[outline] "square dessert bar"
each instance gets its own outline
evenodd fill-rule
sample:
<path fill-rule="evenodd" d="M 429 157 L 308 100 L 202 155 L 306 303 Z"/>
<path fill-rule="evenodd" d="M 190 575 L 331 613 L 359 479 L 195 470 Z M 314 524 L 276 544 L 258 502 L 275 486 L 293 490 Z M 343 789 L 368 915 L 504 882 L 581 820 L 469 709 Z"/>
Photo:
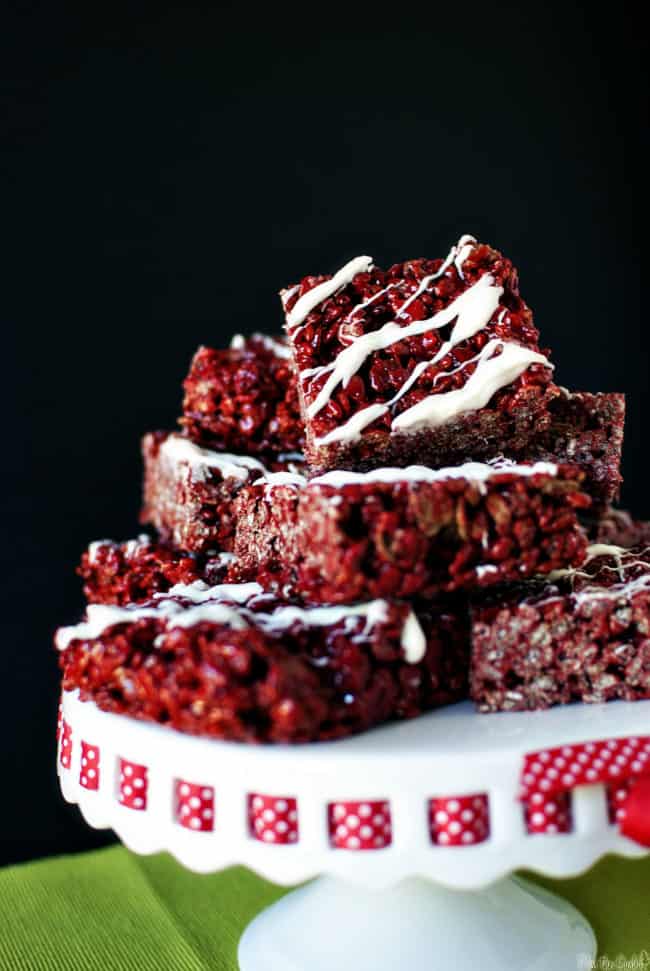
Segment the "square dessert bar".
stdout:
<path fill-rule="evenodd" d="M 589 537 L 596 543 L 608 544 L 628 548 L 639 546 L 650 546 L 650 521 L 635 520 L 628 511 L 607 507 L 598 519 L 587 518 L 585 524 Z"/>
<path fill-rule="evenodd" d="M 232 501 L 244 484 L 266 474 L 267 470 L 260 460 L 251 456 L 212 451 L 201 447 L 179 434 L 163 432 L 146 433 L 142 441 L 144 468 L 143 506 L 140 521 L 156 528 L 163 543 L 192 553 L 231 550 L 235 526 Z"/>
<path fill-rule="evenodd" d="M 187 436 L 198 443 L 219 450 L 264 457 L 300 451 L 303 445 L 303 425 L 299 411 L 297 388 L 288 346 L 283 338 L 276 339 L 259 333 L 245 339 L 240 334 L 234 338 L 229 349 L 198 348 L 184 383 L 183 417 L 179 420 Z"/>
<path fill-rule="evenodd" d="M 229 553 L 218 553 L 211 556 L 192 554 L 175 550 L 143 534 L 134 539 L 120 543 L 107 539 L 93 542 L 83 554 L 77 572 L 82 579 L 84 595 L 89 603 L 125 605 L 149 599 L 158 593 L 163 593 L 179 583 L 188 584 L 200 579 L 212 585 L 222 581 L 234 557 Z"/>
<path fill-rule="evenodd" d="M 286 317 L 286 329 L 297 371 L 300 401 L 305 423 L 307 460 L 315 472 L 343 468 L 362 470 L 390 464 L 403 466 L 412 461 L 439 467 L 471 459 L 489 459 L 501 453 L 522 455 L 530 441 L 549 423 L 548 403 L 559 391 L 552 382 L 552 364 L 540 349 L 531 311 L 520 297 L 517 273 L 509 259 L 470 236 L 463 236 L 444 260 L 416 259 L 381 270 L 366 256 L 355 258 L 332 276 L 309 276 L 281 294 Z"/>
<path fill-rule="evenodd" d="M 466 611 L 452 602 L 414 612 L 408 604 L 383 600 L 343 607 L 306 608 L 279 602 L 262 593 L 258 584 L 207 586 L 202 582 L 180 585 L 142 605 L 126 607 L 91 605 L 82 624 L 58 630 L 57 638 L 65 690 L 79 689 L 81 700 L 93 700 L 101 709 L 161 723 L 182 731 L 218 738 L 251 742 L 304 742 L 350 735 L 390 719 L 410 717 L 467 696 L 468 638 Z"/>
<path fill-rule="evenodd" d="M 580 490 L 582 474 L 576 467 L 542 463 L 522 466 L 503 460 L 487 464 L 473 463 L 437 471 L 415 465 L 404 469 L 385 468 L 364 473 L 332 472 L 310 480 L 284 473 L 267 475 L 241 491 L 236 502 L 237 529 L 233 550 L 236 556 L 233 568 L 239 579 L 258 579 L 268 588 L 294 590 L 308 601 L 340 603 L 379 597 L 425 597 L 491 585 L 581 564 L 588 541 L 577 520 L 576 510 L 588 507 L 590 501 Z"/>
<path fill-rule="evenodd" d="M 584 490 L 594 499 L 592 514 L 604 511 L 605 506 L 618 498 L 621 482 L 620 466 L 624 431 L 625 409 L 625 395 L 616 393 L 604 393 L 570 392 L 565 389 L 558 389 L 558 394 L 548 402 L 548 421 L 544 423 L 521 457 L 575 463 L 585 472 Z"/>
<path fill-rule="evenodd" d="M 498 601 L 474 605 L 472 615 L 471 697 L 482 712 L 542 709 L 573 701 L 604 702 L 616 699 L 634 700 L 650 698 L 650 548 L 631 550 L 599 543 L 589 548 L 587 562 L 579 570 L 563 571 L 552 583 L 534 582 L 515 589 Z"/>

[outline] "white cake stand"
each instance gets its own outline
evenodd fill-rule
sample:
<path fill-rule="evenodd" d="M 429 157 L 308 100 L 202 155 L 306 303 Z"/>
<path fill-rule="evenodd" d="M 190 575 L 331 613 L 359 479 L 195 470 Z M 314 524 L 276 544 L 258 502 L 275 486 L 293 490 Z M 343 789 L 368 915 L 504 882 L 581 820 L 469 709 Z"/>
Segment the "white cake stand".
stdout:
<path fill-rule="evenodd" d="M 90 826 L 112 828 L 128 848 L 138 853 L 169 852 L 190 869 L 206 873 L 240 863 L 281 885 L 319 878 L 288 895 L 257 917 L 242 936 L 238 957 L 243 971 L 324 971 L 353 968 L 357 971 L 481 969 L 485 971 L 572 970 L 596 956 L 596 939 L 586 920 L 568 903 L 511 875 L 523 866 L 556 878 L 581 873 L 607 852 L 637 857 L 648 851 L 622 836 L 608 818 L 604 785 L 582 785 L 572 792 L 573 831 L 555 835 L 529 835 L 517 793 L 526 753 L 600 739 L 623 738 L 650 733 L 650 702 L 557 708 L 548 712 L 481 716 L 465 703 L 342 741 L 299 746 L 250 746 L 210 741 L 101 711 L 92 703 L 80 703 L 75 693 L 64 693 L 58 762 L 62 792 L 69 802 L 77 803 Z M 430 799 L 445 799 L 467 806 L 489 806 L 489 835 L 450 846 L 432 841 Z"/>

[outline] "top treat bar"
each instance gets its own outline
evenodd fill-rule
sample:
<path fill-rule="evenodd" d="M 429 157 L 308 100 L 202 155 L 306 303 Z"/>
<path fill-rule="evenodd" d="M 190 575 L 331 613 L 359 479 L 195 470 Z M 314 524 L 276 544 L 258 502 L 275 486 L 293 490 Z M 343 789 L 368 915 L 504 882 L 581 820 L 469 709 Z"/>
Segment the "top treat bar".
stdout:
<path fill-rule="evenodd" d="M 305 425 L 307 459 L 316 473 L 339 467 L 363 470 L 387 464 L 405 465 L 412 461 L 435 466 L 456 464 L 466 458 L 487 459 L 501 452 L 523 454 L 528 441 L 549 421 L 546 403 L 559 392 L 552 382 L 552 365 L 540 348 L 532 314 L 519 293 L 517 273 L 509 259 L 470 236 L 463 236 L 444 260 L 419 259 L 397 264 L 386 270 L 375 267 L 366 255 L 352 260 L 332 276 L 309 276 L 281 294 L 286 316 L 286 328 L 298 373 L 298 388 Z"/>

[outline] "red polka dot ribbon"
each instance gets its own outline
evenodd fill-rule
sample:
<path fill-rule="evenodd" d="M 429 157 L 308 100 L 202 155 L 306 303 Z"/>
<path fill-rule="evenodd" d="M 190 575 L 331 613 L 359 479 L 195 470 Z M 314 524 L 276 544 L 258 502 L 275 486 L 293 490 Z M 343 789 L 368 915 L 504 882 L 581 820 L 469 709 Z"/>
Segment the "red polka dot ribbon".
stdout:
<path fill-rule="evenodd" d="M 387 801 L 362 801 L 360 802 L 340 802 L 330 803 L 328 807 L 328 818 L 330 842 L 334 848 L 350 850 L 374 850 L 383 849 L 392 843 L 392 828 L 390 806 Z"/>
<path fill-rule="evenodd" d="M 81 745 L 81 762 L 79 780 L 80 785 L 84 788 L 91 791 L 96 791 L 99 787 L 100 752 L 97 746 L 89 744 L 82 740 Z"/>
<path fill-rule="evenodd" d="M 182 827 L 199 832 L 211 832 L 214 828 L 214 813 L 215 795 L 213 787 L 177 779 L 175 789 L 176 820 Z"/>
<path fill-rule="evenodd" d="M 127 808 L 141 811 L 146 810 L 147 804 L 148 776 L 147 767 L 121 758 L 120 763 L 119 794 L 119 803 Z"/>
<path fill-rule="evenodd" d="M 527 832 L 532 835 L 566 834 L 572 831 L 573 825 L 570 793 L 564 792 L 549 796 L 538 793 L 533 794 L 526 804 L 525 809 L 525 820 Z"/>
<path fill-rule="evenodd" d="M 489 838 L 489 806 L 487 794 L 478 794 L 456 797 L 434 798 L 429 801 L 429 822 L 431 839 L 434 844 L 445 846 L 466 846 L 480 843 Z"/>
<path fill-rule="evenodd" d="M 610 821 L 618 823 L 624 835 L 650 847 L 650 741 L 650 736 L 637 736 L 569 745 L 533 752 L 525 756 L 520 788 L 520 798 L 525 804 L 526 820 L 530 832 L 568 832 L 571 828 L 569 794 L 576 786 L 603 784 L 607 789 Z"/>
<path fill-rule="evenodd" d="M 282 797 L 257 794 L 251 794 L 248 799 L 249 829 L 251 836 L 256 839 L 269 844 L 292 844 L 297 842 L 299 835 L 297 801 L 292 797 Z"/>
<path fill-rule="evenodd" d="M 70 769 L 72 752 L 72 727 L 62 718 L 60 737 L 60 747 L 59 758 L 61 766 L 66 769 Z"/>

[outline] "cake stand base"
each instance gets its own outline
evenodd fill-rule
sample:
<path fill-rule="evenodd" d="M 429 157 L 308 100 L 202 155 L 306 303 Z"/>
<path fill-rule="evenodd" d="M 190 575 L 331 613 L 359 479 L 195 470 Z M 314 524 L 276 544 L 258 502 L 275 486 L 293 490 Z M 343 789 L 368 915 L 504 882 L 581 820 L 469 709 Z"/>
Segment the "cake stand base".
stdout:
<path fill-rule="evenodd" d="M 585 918 L 566 901 L 517 877 L 505 878 L 478 892 L 450 890 L 420 878 L 408 878 L 390 890 L 368 891 L 335 878 L 322 877 L 293 892 L 259 915 L 249 926 L 241 938 L 238 955 L 241 971 L 330 971 L 353 967 L 357 971 L 394 971 L 398 968 L 408 968 L 412 971 L 475 971 L 537 971 L 551 968 L 555 971 L 576 971 L 576 967 L 590 967 L 597 950 L 594 933 Z"/>

